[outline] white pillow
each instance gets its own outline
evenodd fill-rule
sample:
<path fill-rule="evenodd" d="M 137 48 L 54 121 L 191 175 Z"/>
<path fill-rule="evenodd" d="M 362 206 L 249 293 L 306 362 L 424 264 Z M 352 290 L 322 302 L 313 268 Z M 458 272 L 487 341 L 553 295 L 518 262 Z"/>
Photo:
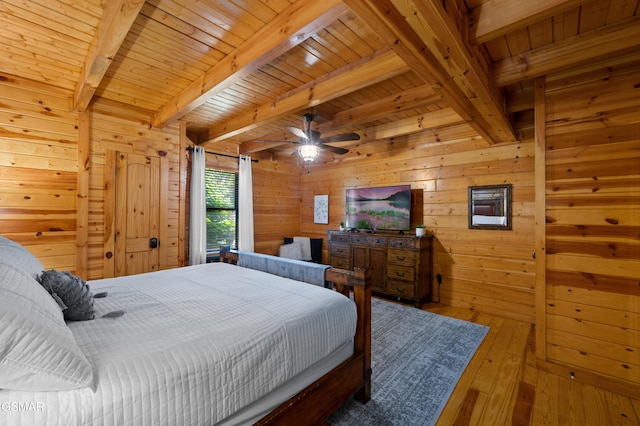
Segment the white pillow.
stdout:
<path fill-rule="evenodd" d="M 301 259 L 306 261 L 311 260 L 312 260 L 311 253 L 310 237 L 294 236 L 293 239 L 294 243 L 298 242 L 301 244 L 302 252 Z"/>
<path fill-rule="evenodd" d="M 71 332 L 64 321 L 62 312 L 52 297 L 37 281 L 20 269 L 16 268 L 0 259 L 0 388 L 27 391 L 55 391 L 89 387 L 93 388 L 93 369 L 85 356 L 77 345 Z"/>
<path fill-rule="evenodd" d="M 293 242 L 295 243 L 285 244 L 280 246 L 279 251 L 279 256 L 285 258 L 300 260 L 303 258 L 302 253 L 302 243 L 298 242 Z"/>
<path fill-rule="evenodd" d="M 0 236 L 0 259 L 4 260 L 6 263 L 18 268 L 35 278 L 44 270 L 43 266 L 39 260 L 30 252 L 24 247 L 18 243 L 4 237 Z"/>

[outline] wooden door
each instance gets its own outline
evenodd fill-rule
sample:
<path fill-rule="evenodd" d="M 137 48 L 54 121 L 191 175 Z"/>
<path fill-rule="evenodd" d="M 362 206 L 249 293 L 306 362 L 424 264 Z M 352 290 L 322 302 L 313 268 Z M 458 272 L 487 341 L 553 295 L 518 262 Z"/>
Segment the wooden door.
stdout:
<path fill-rule="evenodd" d="M 115 170 L 114 219 L 113 276 L 129 275 L 159 270 L 163 259 L 161 255 L 162 237 L 163 222 L 167 219 L 163 212 L 166 208 L 166 197 L 161 197 L 167 186 L 166 180 L 168 175 L 163 157 L 117 152 L 115 156 Z"/>

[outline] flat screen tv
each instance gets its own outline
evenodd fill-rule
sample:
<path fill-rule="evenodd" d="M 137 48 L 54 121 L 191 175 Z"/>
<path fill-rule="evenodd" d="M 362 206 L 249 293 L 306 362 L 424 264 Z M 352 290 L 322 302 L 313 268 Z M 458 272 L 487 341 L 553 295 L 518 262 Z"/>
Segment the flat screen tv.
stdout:
<path fill-rule="evenodd" d="M 346 229 L 385 230 L 410 230 L 411 185 L 399 185 L 394 186 L 346 189 Z"/>

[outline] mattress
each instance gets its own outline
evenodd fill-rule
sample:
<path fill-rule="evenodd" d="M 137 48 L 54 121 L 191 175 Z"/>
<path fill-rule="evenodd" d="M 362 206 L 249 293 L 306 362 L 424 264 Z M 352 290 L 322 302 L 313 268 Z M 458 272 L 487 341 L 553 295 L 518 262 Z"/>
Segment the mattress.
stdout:
<path fill-rule="evenodd" d="M 125 312 L 121 317 L 69 323 L 77 343 L 94 366 L 96 388 L 54 392 L 27 392 L 0 390 L 0 401 L 6 409 L 0 410 L 0 423 L 21 425 L 203 425 L 252 423 L 352 354 L 357 315 L 353 301 L 338 293 L 324 288 L 253 270 L 222 263 L 213 263 L 131 276 L 89 282 L 92 292 L 108 292 L 107 298 L 94 300 L 97 316 L 119 309 Z"/>

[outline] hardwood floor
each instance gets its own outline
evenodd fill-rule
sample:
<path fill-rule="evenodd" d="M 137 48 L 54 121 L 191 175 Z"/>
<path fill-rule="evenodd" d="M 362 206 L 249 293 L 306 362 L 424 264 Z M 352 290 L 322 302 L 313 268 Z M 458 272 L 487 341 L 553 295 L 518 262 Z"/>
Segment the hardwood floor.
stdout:
<path fill-rule="evenodd" d="M 535 362 L 535 340 L 534 327 L 527 323 L 459 308 L 434 304 L 424 304 L 424 310 L 489 326 L 490 331 L 469 364 L 438 420 L 437 425 L 626 425 L 640 425 L 640 401 L 538 369 Z"/>

